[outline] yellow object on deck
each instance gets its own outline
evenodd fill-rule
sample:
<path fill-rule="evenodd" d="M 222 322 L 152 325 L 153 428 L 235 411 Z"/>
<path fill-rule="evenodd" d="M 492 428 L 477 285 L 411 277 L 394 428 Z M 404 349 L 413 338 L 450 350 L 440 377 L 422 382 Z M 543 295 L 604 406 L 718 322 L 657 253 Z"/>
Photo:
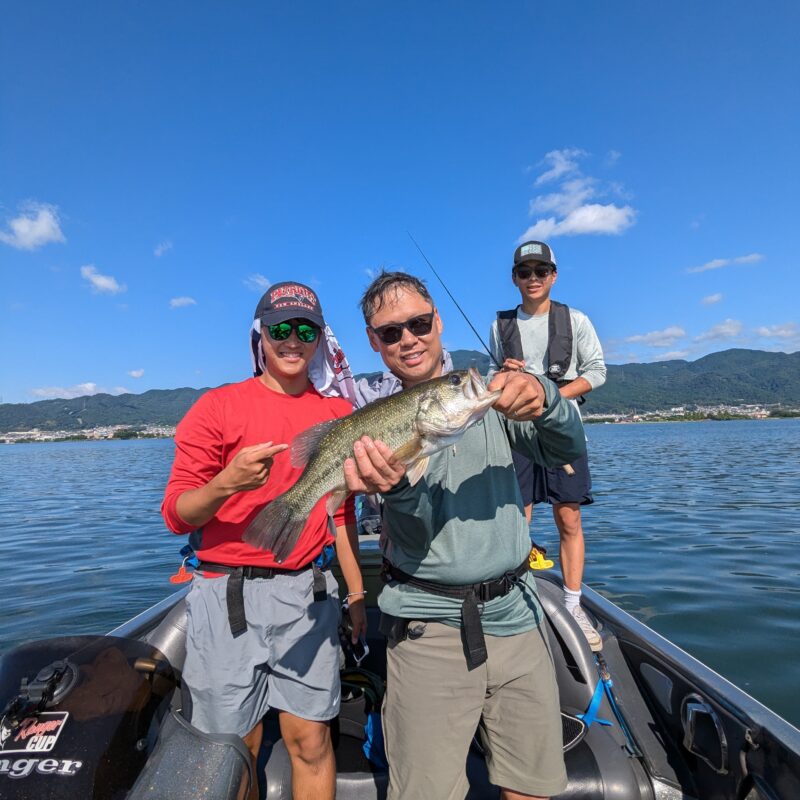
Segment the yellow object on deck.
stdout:
<path fill-rule="evenodd" d="M 529 557 L 529 565 L 532 570 L 543 570 L 553 568 L 554 564 L 552 560 L 544 558 L 546 553 L 536 547 L 532 547 Z"/>

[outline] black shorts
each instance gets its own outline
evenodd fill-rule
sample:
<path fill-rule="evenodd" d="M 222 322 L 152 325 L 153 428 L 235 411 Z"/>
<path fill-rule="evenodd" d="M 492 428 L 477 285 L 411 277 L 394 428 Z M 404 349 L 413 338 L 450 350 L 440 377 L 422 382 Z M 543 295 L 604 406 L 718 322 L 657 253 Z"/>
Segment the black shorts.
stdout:
<path fill-rule="evenodd" d="M 535 463 L 526 457 L 512 450 L 512 455 L 524 506 L 546 502 L 551 504 L 572 503 L 587 505 L 594 502 L 591 492 L 591 477 L 588 464 L 588 458 L 585 454 L 570 464 L 576 474 L 569 476 L 563 468 L 549 469 Z"/>

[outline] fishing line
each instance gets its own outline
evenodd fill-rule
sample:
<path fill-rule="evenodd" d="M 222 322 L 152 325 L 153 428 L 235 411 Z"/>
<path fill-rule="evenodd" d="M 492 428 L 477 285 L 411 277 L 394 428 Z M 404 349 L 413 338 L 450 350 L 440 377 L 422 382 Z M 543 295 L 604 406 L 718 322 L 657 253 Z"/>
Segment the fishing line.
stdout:
<path fill-rule="evenodd" d="M 419 252 L 439 281 L 447 293 L 486 351 L 493 362 L 495 358 L 486 344 L 472 324 L 470 320 L 448 288 L 430 261 L 425 254 L 420 246 L 408 230 L 407 234 L 416 247 Z"/>

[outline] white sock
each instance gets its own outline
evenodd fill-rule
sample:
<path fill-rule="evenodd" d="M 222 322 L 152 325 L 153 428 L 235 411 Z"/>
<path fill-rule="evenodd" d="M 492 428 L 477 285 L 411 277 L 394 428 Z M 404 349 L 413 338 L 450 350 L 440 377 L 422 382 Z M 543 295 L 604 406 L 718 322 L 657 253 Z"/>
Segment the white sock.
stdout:
<path fill-rule="evenodd" d="M 573 591 L 564 586 L 564 603 L 567 610 L 571 613 L 580 604 L 581 590 Z"/>

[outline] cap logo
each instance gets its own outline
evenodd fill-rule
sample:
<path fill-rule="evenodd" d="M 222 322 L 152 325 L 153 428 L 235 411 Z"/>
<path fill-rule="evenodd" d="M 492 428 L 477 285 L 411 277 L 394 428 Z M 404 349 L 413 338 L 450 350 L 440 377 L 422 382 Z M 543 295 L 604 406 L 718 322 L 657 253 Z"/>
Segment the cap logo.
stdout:
<path fill-rule="evenodd" d="M 280 286 L 270 291 L 270 302 L 276 309 L 281 307 L 297 305 L 314 311 L 318 306 L 318 302 L 315 294 L 302 285 L 296 285 L 291 284 Z"/>
<path fill-rule="evenodd" d="M 520 251 L 520 255 L 523 256 L 534 254 L 537 255 L 542 255 L 543 253 L 542 246 L 537 243 L 531 243 L 525 245 L 521 247 Z"/>

